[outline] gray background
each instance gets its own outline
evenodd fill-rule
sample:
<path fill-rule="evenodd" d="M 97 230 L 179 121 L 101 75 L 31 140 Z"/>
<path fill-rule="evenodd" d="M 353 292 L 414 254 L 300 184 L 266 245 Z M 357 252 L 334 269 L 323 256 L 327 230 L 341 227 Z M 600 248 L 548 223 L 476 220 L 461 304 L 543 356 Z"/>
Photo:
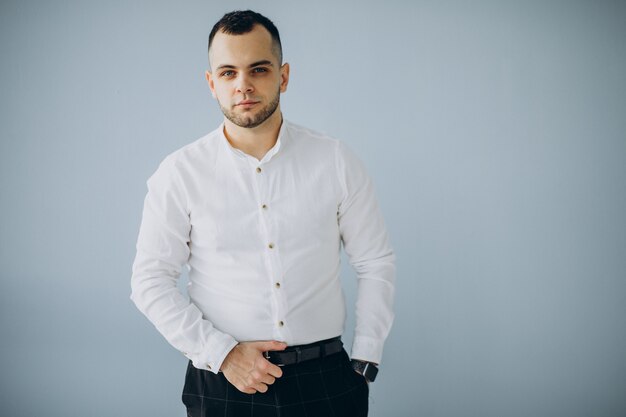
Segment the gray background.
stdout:
<path fill-rule="evenodd" d="M 380 378 L 371 389 L 371 416 L 626 416 L 626 41 L 626 8 L 623 2 L 417 2 L 386 1 L 370 2 L 220 2 L 56 1 L 2 1 L 0 8 L 0 213 L 0 415 L 5 416 L 183 416 L 180 396 L 186 359 L 171 347 L 129 301 L 129 279 L 147 179 L 165 155 L 213 129 L 222 119 L 202 75 L 207 66 L 206 39 L 213 23 L 227 10 L 252 7 L 273 19 L 282 34 L 286 60 L 292 64 L 291 84 L 283 99 L 284 114 L 290 120 L 340 137 L 364 160 L 373 178 L 398 257 L 396 321 L 385 348 Z M 355 286 L 351 268 L 343 267 L 347 298 L 353 303 Z M 352 342 L 352 317 L 344 340 Z"/>

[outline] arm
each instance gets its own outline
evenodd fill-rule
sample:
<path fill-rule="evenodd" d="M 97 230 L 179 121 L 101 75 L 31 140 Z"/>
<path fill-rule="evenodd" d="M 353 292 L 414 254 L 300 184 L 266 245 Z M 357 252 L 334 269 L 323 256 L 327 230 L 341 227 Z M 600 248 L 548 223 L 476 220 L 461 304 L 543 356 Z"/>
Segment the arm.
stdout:
<path fill-rule="evenodd" d="M 133 267 L 131 282 L 131 298 L 141 312 L 148 318 L 171 345 L 185 354 L 193 363 L 195 367 L 218 373 L 225 357 L 237 343 L 233 337 L 216 329 L 211 322 L 203 318 L 202 312 L 179 291 L 176 284 L 181 272 L 181 268 L 187 261 L 190 253 L 188 244 L 191 227 L 186 195 L 183 183 L 180 178 L 173 158 L 168 157 L 161 164 L 157 170 L 148 180 L 148 192 L 145 199 L 141 225 L 137 243 L 137 252 Z"/>
<path fill-rule="evenodd" d="M 337 165 L 339 177 L 342 183 L 343 193 L 339 207 L 338 218 L 340 233 L 346 254 L 357 275 L 356 325 L 351 357 L 378 364 L 381 360 L 384 342 L 389 333 L 394 318 L 393 305 L 395 286 L 395 256 L 391 247 L 381 212 L 377 203 L 372 182 L 363 165 L 344 145 L 338 144 Z"/>

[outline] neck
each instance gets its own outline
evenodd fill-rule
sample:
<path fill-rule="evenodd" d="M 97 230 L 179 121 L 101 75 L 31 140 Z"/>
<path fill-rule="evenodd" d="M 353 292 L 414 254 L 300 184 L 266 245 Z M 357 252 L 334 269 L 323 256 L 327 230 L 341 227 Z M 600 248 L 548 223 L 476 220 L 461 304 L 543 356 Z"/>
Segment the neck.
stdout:
<path fill-rule="evenodd" d="M 260 160 L 276 143 L 282 123 L 282 115 L 278 107 L 275 112 L 264 122 L 260 125 L 254 128 L 243 128 L 236 125 L 226 118 L 224 121 L 224 133 L 227 139 L 232 146 Z"/>

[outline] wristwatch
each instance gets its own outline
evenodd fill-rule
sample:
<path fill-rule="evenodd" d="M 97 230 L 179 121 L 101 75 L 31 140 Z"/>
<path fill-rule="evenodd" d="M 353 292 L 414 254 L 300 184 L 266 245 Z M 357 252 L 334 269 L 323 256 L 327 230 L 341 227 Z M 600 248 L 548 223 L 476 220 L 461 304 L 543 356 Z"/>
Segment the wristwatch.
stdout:
<path fill-rule="evenodd" d="M 373 382 L 376 377 L 378 372 L 378 368 L 376 364 L 370 362 L 354 359 L 352 359 L 351 362 L 352 368 L 358 373 L 364 376 L 368 382 Z"/>

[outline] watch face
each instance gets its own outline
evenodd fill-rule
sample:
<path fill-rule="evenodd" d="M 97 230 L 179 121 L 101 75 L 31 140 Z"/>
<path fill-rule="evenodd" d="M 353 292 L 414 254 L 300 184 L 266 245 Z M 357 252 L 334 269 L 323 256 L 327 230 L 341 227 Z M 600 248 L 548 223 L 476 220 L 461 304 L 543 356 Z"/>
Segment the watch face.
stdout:
<path fill-rule="evenodd" d="M 378 368 L 375 366 L 371 364 L 367 363 L 365 368 L 364 375 L 368 381 L 372 382 L 374 381 L 376 377 L 378 372 Z"/>

